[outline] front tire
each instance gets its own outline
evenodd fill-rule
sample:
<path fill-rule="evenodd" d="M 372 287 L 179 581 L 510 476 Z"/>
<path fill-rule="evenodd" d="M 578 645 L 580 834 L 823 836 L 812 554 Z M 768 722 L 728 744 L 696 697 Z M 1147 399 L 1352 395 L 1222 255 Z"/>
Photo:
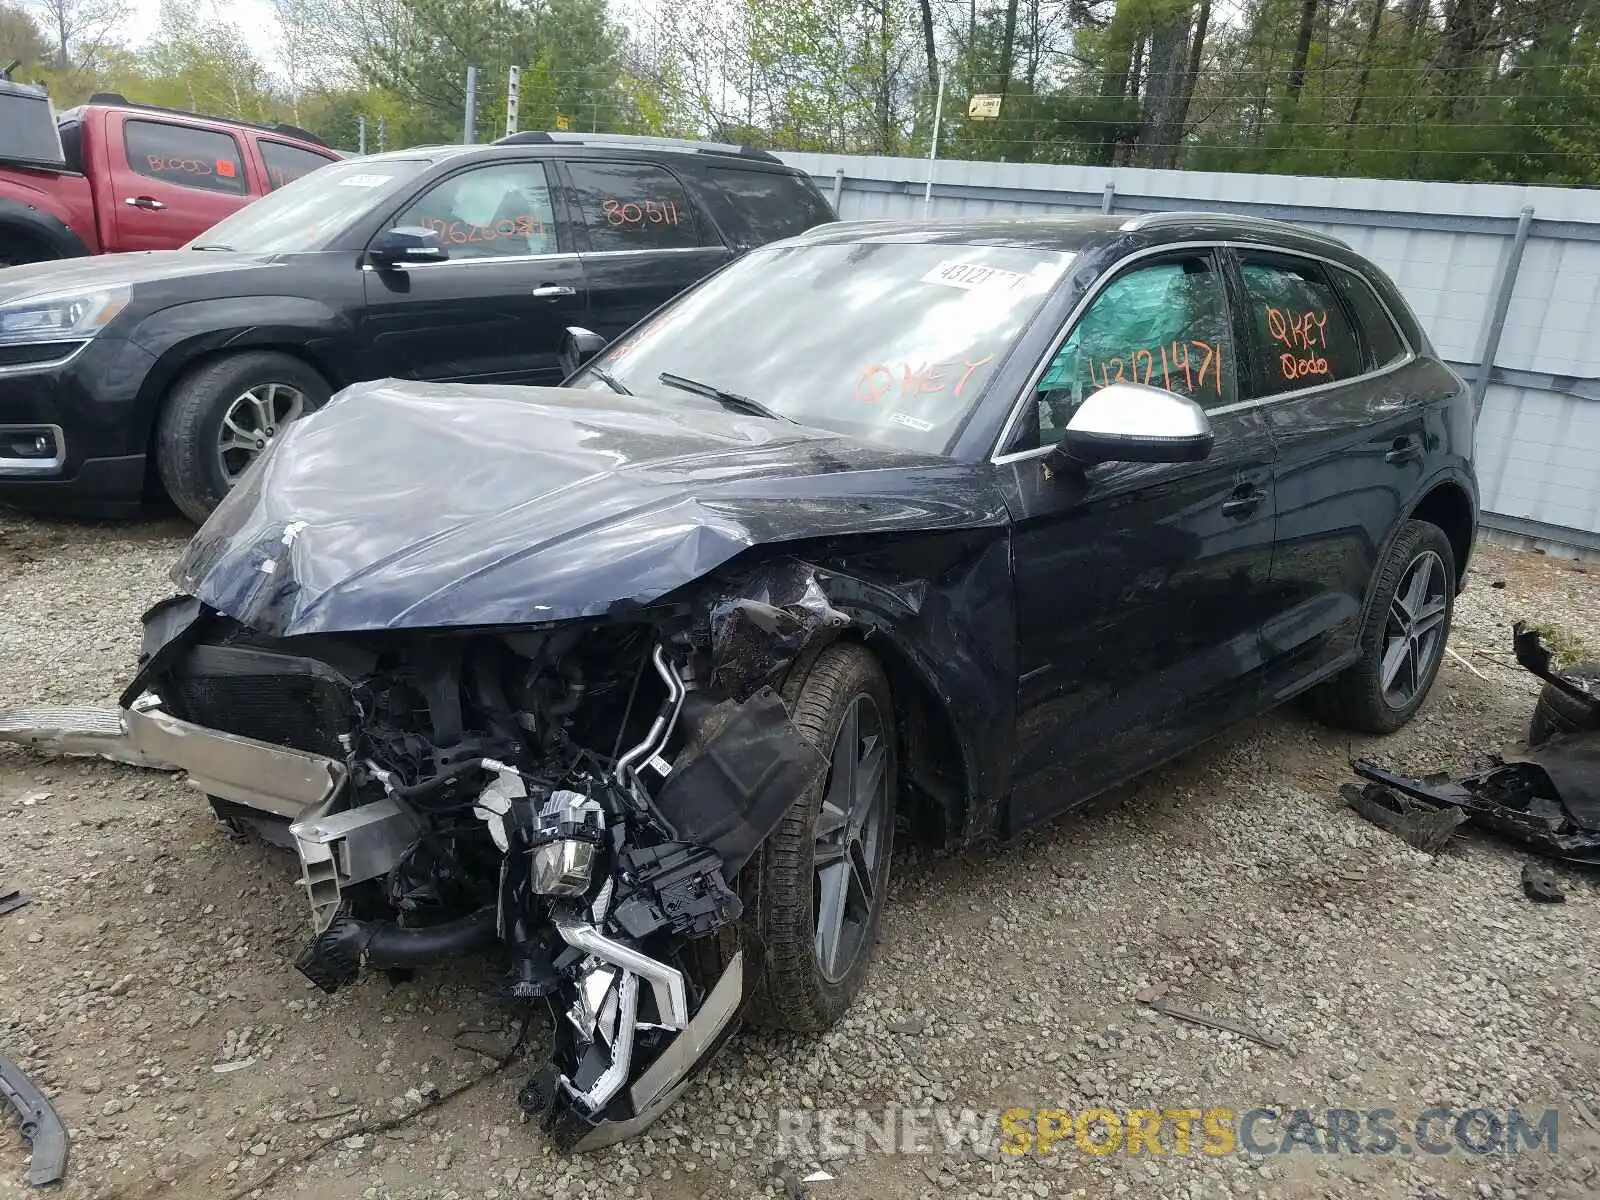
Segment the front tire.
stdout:
<path fill-rule="evenodd" d="M 213 360 L 192 371 L 174 387 L 159 417 L 156 440 L 157 465 L 163 486 L 176 505 L 194 522 L 202 523 L 255 458 L 271 443 L 283 426 L 323 406 L 332 394 L 329 384 L 309 364 L 284 353 L 257 350 Z"/>
<path fill-rule="evenodd" d="M 825 777 L 797 801 L 741 877 L 758 944 L 766 954 L 747 1017 L 755 1024 L 797 1032 L 825 1031 L 841 1018 L 865 983 L 887 892 L 898 778 L 894 716 L 889 688 L 876 659 L 860 645 L 840 643 L 823 651 L 801 679 L 784 688 L 794 723 L 804 738 L 830 759 Z"/>
<path fill-rule="evenodd" d="M 1456 569 L 1450 540 L 1440 528 L 1424 521 L 1406 521 L 1382 566 L 1359 641 L 1360 659 L 1354 666 L 1312 692 L 1311 701 L 1319 716 L 1337 726 L 1372 734 L 1392 733 L 1410 721 L 1425 701 L 1439 669 L 1452 622 L 1456 585 Z"/>

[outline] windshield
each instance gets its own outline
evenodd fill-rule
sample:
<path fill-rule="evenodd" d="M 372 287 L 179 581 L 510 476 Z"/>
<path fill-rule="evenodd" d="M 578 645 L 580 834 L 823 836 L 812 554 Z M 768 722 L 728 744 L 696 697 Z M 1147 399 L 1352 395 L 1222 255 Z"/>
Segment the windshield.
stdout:
<path fill-rule="evenodd" d="M 242 208 L 190 242 L 187 249 L 223 249 L 262 254 L 302 252 L 320 249 L 329 237 L 370 207 L 389 197 L 431 164 L 423 159 L 365 161 L 357 160 L 334 163 L 310 172 Z"/>
<path fill-rule="evenodd" d="M 597 356 L 568 386 L 604 389 L 618 384 L 637 394 L 682 397 L 683 389 L 661 383 L 662 372 L 751 399 L 779 416 L 865 440 L 931 453 L 944 453 L 990 382 L 994 369 L 1067 266 L 1071 255 L 1027 248 L 921 243 L 863 242 L 852 244 L 777 245 L 756 251 L 687 294 Z"/>

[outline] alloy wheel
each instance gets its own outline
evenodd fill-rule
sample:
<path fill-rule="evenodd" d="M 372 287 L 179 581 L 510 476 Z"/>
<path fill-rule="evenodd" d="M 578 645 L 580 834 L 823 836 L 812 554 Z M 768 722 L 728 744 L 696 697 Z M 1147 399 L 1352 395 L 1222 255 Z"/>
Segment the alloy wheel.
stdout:
<path fill-rule="evenodd" d="M 218 436 L 218 460 L 224 480 L 231 487 L 250 465 L 269 445 L 283 426 L 303 415 L 306 410 L 305 394 L 291 385 L 280 383 L 264 383 L 256 385 L 235 398 L 224 414 Z"/>
<path fill-rule="evenodd" d="M 822 975 L 833 984 L 843 978 L 867 950 L 873 915 L 887 877 L 889 820 L 888 749 L 880 709 L 870 696 L 857 694 L 846 709 L 835 738 L 822 802 L 814 828 L 814 867 L 815 953 Z"/>
<path fill-rule="evenodd" d="M 1397 711 L 1411 704 L 1430 678 L 1443 650 L 1447 635 L 1448 595 L 1448 574 L 1440 556 L 1430 549 L 1419 554 L 1406 569 L 1389 608 L 1384 631 L 1380 681 L 1385 702 Z"/>

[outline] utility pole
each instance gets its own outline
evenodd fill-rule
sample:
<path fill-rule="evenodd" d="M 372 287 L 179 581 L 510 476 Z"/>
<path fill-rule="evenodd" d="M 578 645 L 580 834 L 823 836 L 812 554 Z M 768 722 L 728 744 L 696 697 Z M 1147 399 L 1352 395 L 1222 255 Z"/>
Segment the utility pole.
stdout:
<path fill-rule="evenodd" d="M 505 132 L 508 137 L 518 131 L 520 88 L 520 68 L 514 65 L 509 67 L 506 104 L 506 123 Z"/>
<path fill-rule="evenodd" d="M 474 144 L 477 112 L 477 82 L 478 68 L 474 65 L 468 65 L 467 70 L 463 138 L 463 144 L 469 145 Z"/>
<path fill-rule="evenodd" d="M 923 218 L 927 218 L 931 208 L 931 193 L 938 150 L 946 72 L 942 69 L 939 73 L 939 79 L 930 149 L 928 172 L 925 187 L 923 201 Z"/>
<path fill-rule="evenodd" d="M 387 147 L 387 139 L 386 116 L 379 116 L 377 124 L 377 139 L 378 151 L 381 153 L 386 151 Z"/>
<path fill-rule="evenodd" d="M 367 118 L 365 114 L 358 115 L 358 153 L 364 156 L 367 152 Z"/>

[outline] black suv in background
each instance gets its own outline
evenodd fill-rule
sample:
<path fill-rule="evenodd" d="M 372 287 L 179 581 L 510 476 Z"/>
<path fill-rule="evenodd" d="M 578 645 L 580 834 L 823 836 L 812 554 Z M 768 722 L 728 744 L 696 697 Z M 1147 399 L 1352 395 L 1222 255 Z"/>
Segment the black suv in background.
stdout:
<path fill-rule="evenodd" d="M 554 384 L 562 379 L 561 350 L 569 326 L 582 326 L 607 340 L 744 251 L 834 219 L 832 211 L 809 177 L 762 151 L 725 145 L 636 137 L 523 133 L 486 146 L 422 147 L 333 164 L 278 190 L 220 222 L 182 250 L 48 262 L 11 268 L 0 279 L 0 501 L 104 515 L 129 515 L 157 482 L 189 517 L 202 520 L 280 429 L 352 382 L 386 377 L 437 381 Z"/>

